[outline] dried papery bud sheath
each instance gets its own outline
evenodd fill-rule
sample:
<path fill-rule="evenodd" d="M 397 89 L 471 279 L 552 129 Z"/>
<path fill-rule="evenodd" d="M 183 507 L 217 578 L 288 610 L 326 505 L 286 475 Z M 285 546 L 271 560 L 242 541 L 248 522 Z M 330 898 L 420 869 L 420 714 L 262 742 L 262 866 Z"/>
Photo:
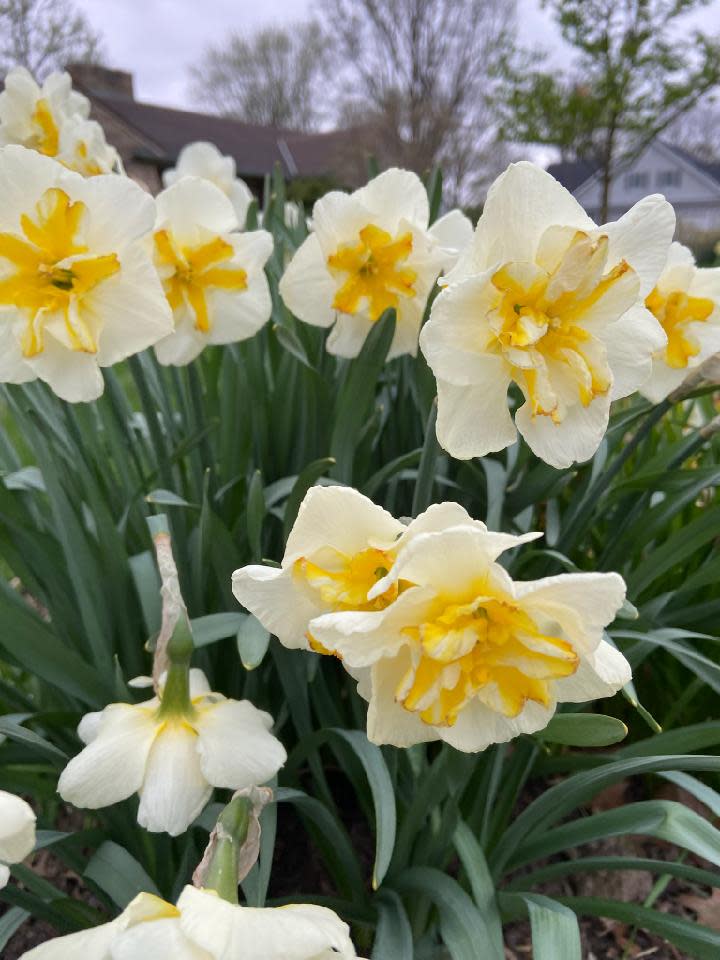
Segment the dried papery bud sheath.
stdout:
<path fill-rule="evenodd" d="M 168 673 L 166 692 L 177 684 L 180 670 L 173 671 L 171 667 L 184 668 L 187 674 L 193 650 L 192 636 L 186 609 L 180 587 L 178 573 L 172 550 L 172 545 L 167 516 L 161 514 L 147 518 L 148 526 L 152 534 L 161 582 L 162 612 L 161 628 L 156 642 L 153 666 L 153 681 L 157 692 L 162 674 Z M 170 683 L 174 671 L 176 679 Z"/>
<path fill-rule="evenodd" d="M 221 814 L 211 835 L 204 855 L 193 876 L 193 884 L 200 889 L 214 890 L 222 899 L 234 904 L 238 903 L 237 889 L 239 884 L 247 875 L 258 858 L 261 829 L 259 818 L 263 808 L 274 798 L 271 788 L 250 787 L 237 792 Z"/>
<path fill-rule="evenodd" d="M 714 354 L 698 367 L 693 370 L 689 374 L 677 388 L 668 395 L 667 400 L 668 404 L 672 405 L 686 398 L 697 389 L 703 386 L 717 383 L 720 379 L 720 354 Z"/>

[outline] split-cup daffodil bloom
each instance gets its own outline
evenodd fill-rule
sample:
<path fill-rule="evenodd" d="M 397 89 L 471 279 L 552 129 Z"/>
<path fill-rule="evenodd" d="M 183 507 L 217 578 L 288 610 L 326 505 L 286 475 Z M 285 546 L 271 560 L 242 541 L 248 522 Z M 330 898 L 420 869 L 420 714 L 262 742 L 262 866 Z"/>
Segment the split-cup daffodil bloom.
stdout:
<path fill-rule="evenodd" d="M 720 268 L 697 268 L 692 251 L 680 243 L 672 242 L 666 265 L 654 288 L 646 299 L 646 305 L 662 326 L 667 336 L 667 345 L 653 356 L 652 377 L 640 388 L 644 396 L 657 403 L 679 386 L 692 370 L 720 351 Z"/>
<path fill-rule="evenodd" d="M 23 954 L 21 960 L 314 960 L 355 960 L 356 956 L 347 925 L 331 910 L 316 905 L 295 904 L 274 908 L 253 908 L 235 905 L 223 900 L 212 891 L 185 886 L 175 906 L 147 893 L 139 894 L 113 922 L 49 941 Z"/>
<path fill-rule="evenodd" d="M 214 787 L 235 790 L 266 782 L 275 775 L 286 760 L 285 748 L 270 731 L 273 718 L 247 701 L 236 701 L 210 691 L 206 676 L 194 668 L 189 675 L 189 696 L 183 704 L 164 702 L 165 689 L 161 686 L 159 695 L 138 704 L 117 703 L 84 717 L 77 732 L 86 747 L 70 761 L 60 777 L 58 791 L 65 800 L 80 808 L 98 809 L 126 799 L 136 793 L 141 797 L 137 822 L 148 830 L 176 836 L 184 832 L 205 807 Z"/>
<path fill-rule="evenodd" d="M 145 239 L 153 228 L 155 213 L 154 200 L 128 178 L 112 175 L 84 178 L 51 159 L 19 146 L 6 146 L 0 152 L 0 382 L 22 383 L 40 377 L 62 398 L 71 402 L 93 400 L 103 392 L 102 370 L 151 345 L 172 330 L 172 315 L 145 246 Z"/>
<path fill-rule="evenodd" d="M 36 837 L 36 817 L 28 803 L 21 798 L 0 790 L 0 889 L 7 885 L 10 873 L 8 865 L 19 863 L 27 857 L 34 849 Z"/>
<path fill-rule="evenodd" d="M 666 346 L 665 332 L 645 304 L 665 264 L 675 224 L 673 208 L 659 195 L 644 198 L 618 221 L 597 227 L 573 196 L 550 175 L 529 162 L 512 164 L 491 188 L 472 243 L 448 276 L 421 335 L 421 348 L 439 384 L 437 434 L 441 446 L 455 458 L 466 459 L 504 449 L 515 441 L 518 429 L 536 455 L 558 469 L 589 458 L 596 451 L 607 428 L 610 403 L 639 389 L 650 377 L 653 354 Z M 525 399 L 512 420 L 506 394 L 514 382 Z"/>
<path fill-rule="evenodd" d="M 236 213 L 239 229 L 244 229 L 249 207 L 254 198 L 251 190 L 241 178 L 237 177 L 235 160 L 232 156 L 223 155 L 215 145 L 209 142 L 199 141 L 185 145 L 178 156 L 176 166 L 163 172 L 163 185 L 168 188 L 186 177 L 196 177 L 209 181 L 222 190 L 232 203 Z"/>
<path fill-rule="evenodd" d="M 315 486 L 306 494 L 288 539 L 280 568 L 262 565 L 248 565 L 234 572 L 232 580 L 234 596 L 286 647 L 328 652 L 317 640 L 313 627 L 316 618 L 325 613 L 352 610 L 382 610 L 396 599 L 402 585 L 394 581 L 387 591 L 368 597 L 376 584 L 386 576 L 403 546 L 421 533 L 464 524 L 486 531 L 483 522 L 473 520 L 458 503 L 434 504 L 407 525 L 354 489 L 341 486 Z M 497 534 L 509 545 L 516 539 Z"/>
<path fill-rule="evenodd" d="M 91 176 L 112 172 L 118 168 L 119 160 L 117 151 L 106 142 L 103 130 L 98 123 L 89 119 L 90 104 L 86 97 L 73 89 L 70 76 L 66 73 L 52 72 L 40 86 L 25 67 L 15 67 L 7 74 L 3 91 L 0 95 L 0 145 L 14 144 L 23 146 L 55 159 L 84 176 Z"/>
<path fill-rule="evenodd" d="M 286 305 L 300 320 L 316 326 L 332 329 L 327 342 L 327 351 L 342 357 L 357 357 L 372 327 L 391 307 L 396 313 L 396 330 L 387 358 L 416 353 L 419 332 L 429 295 L 439 274 L 453 265 L 463 245 L 471 239 L 471 226 L 464 216 L 455 210 L 429 228 L 429 205 L 426 191 L 418 176 L 408 171 L 391 168 L 354 193 L 330 192 L 318 200 L 313 208 L 312 231 L 293 256 L 280 281 L 279 290 Z"/>
<path fill-rule="evenodd" d="M 175 331 L 154 346 L 161 364 L 184 365 L 195 359 L 208 344 L 225 344 L 252 337 L 270 318 L 272 303 L 264 267 L 272 252 L 272 236 L 266 231 L 238 232 L 238 220 L 231 201 L 218 187 L 197 177 L 183 177 L 156 197 L 157 219 L 153 240 L 154 261 L 174 317 Z"/>
<path fill-rule="evenodd" d="M 334 612 L 314 619 L 312 627 L 316 642 L 340 658 L 358 682 L 359 693 L 369 701 L 368 736 L 373 742 L 406 747 L 419 742 L 441 740 L 469 753 L 546 727 L 559 702 L 586 702 L 613 694 L 632 678 L 626 659 L 603 638 L 603 630 L 614 618 L 625 597 L 625 584 L 618 574 L 568 574 L 527 582 L 513 581 L 497 560 L 503 551 L 525 540 L 466 525 L 416 536 L 404 546 L 391 569 L 369 592 L 367 609 L 356 612 Z M 398 598 L 382 609 L 372 610 L 372 600 L 395 591 Z"/>

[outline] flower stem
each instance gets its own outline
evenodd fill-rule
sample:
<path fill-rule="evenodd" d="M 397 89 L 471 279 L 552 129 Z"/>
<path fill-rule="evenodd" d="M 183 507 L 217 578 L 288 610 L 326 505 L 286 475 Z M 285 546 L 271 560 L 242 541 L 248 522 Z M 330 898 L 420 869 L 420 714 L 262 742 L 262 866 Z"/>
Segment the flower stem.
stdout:
<path fill-rule="evenodd" d="M 203 884 L 203 888 L 213 890 L 223 899 L 233 904 L 238 904 L 238 856 L 247 838 L 251 805 L 249 797 L 235 797 L 220 815 L 217 824 L 217 839 Z"/>

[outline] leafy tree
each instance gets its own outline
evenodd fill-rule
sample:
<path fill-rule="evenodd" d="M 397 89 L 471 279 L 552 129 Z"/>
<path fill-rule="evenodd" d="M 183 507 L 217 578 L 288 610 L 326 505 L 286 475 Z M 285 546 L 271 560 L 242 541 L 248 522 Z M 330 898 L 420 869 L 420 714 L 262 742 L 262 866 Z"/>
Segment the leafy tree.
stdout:
<path fill-rule="evenodd" d="M 344 120 L 363 130 L 364 147 L 383 163 L 394 163 L 423 173 L 436 164 L 442 165 L 450 189 L 461 190 L 485 167 L 496 134 L 491 111 L 491 94 L 498 81 L 504 51 L 510 50 L 516 3 L 496 0 L 322 0 L 335 58 L 334 72 L 344 87 L 340 94 Z"/>
<path fill-rule="evenodd" d="M 607 216 L 609 192 L 614 168 L 639 155 L 649 142 L 694 107 L 720 80 L 720 40 L 698 29 L 684 30 L 686 15 L 708 4 L 707 0 L 565 0 L 544 0 L 544 5 L 552 11 L 564 39 L 578 54 L 570 70 L 531 69 L 529 55 L 504 94 L 505 136 L 523 141 L 557 145 L 563 155 L 595 160 L 601 170 L 603 217 Z"/>
<path fill-rule="evenodd" d="M 191 70 L 193 92 L 201 102 L 221 113 L 251 123 L 304 130 L 316 128 L 320 117 L 318 85 L 323 73 L 326 59 L 326 47 L 317 24 L 310 22 L 285 28 L 267 27 L 250 36 L 232 33 L 223 45 L 207 49 L 204 64 Z"/>
<path fill-rule="evenodd" d="M 25 66 L 35 76 L 41 79 L 53 70 L 62 69 L 70 62 L 98 62 L 102 57 L 100 34 L 95 31 L 84 14 L 76 8 L 70 0 L 0 0 L 0 69 L 4 73 L 15 65 Z"/>

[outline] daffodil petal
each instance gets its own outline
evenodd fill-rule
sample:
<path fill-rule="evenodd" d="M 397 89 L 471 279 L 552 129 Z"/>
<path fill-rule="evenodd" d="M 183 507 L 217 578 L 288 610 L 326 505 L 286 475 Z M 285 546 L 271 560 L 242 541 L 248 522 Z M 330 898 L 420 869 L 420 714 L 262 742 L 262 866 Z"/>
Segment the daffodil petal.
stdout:
<path fill-rule="evenodd" d="M 144 779 L 139 791 L 140 803 L 137 822 L 151 832 L 166 832 L 172 836 L 178 836 L 186 831 L 206 805 L 212 792 L 212 787 L 203 776 L 198 751 L 198 736 L 189 723 L 178 718 L 169 718 L 164 727 L 157 735 L 148 756 Z"/>

